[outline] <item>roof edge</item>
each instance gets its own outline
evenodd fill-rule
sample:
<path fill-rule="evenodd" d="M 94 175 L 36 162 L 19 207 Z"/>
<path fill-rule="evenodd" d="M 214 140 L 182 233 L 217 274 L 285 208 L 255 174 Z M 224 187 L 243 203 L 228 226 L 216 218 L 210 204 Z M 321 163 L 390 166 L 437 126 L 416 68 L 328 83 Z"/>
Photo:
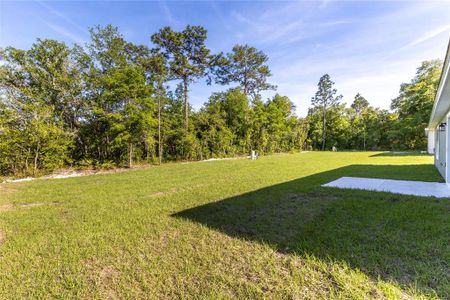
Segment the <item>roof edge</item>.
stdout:
<path fill-rule="evenodd" d="M 441 97 L 446 80 L 448 76 L 450 64 L 449 65 L 450 57 L 450 38 L 449 40 L 443 66 L 438 86 L 436 93 L 434 102 L 430 118 L 428 125 L 428 128 L 436 127 L 433 124 L 434 122 L 436 111 L 437 106 Z"/>

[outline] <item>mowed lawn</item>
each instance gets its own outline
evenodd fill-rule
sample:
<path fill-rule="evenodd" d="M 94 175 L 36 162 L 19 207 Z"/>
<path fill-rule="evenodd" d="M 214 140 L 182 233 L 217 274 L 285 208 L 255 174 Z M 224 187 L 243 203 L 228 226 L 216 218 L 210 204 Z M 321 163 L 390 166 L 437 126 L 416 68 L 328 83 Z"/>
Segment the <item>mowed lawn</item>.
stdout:
<path fill-rule="evenodd" d="M 319 185 L 344 176 L 374 177 L 412 180 L 441 181 L 430 156 L 409 154 L 403 155 L 375 152 L 309 152 L 262 157 L 255 162 L 247 159 L 166 165 L 121 173 L 7 184 L 0 185 L 0 299 L 29 298 L 151 298 L 206 298 L 213 299 L 230 298 L 307 299 L 332 298 L 450 298 L 450 200 L 359 191 L 324 188 Z"/>

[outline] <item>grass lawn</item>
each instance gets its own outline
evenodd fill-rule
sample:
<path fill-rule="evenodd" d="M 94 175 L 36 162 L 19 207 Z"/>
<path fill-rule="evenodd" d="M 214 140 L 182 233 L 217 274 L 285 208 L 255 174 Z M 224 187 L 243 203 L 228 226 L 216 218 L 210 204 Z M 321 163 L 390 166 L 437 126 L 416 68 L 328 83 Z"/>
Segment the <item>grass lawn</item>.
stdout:
<path fill-rule="evenodd" d="M 0 299 L 27 298 L 244 298 L 411 298 L 450 298 L 450 200 L 327 188 L 320 185 L 343 176 L 373 177 L 412 180 L 441 181 L 429 155 L 388 155 L 377 152 L 308 152 L 304 153 L 263 157 L 256 161 L 235 160 L 166 165 L 121 173 L 7 184 L 0 185 Z"/>

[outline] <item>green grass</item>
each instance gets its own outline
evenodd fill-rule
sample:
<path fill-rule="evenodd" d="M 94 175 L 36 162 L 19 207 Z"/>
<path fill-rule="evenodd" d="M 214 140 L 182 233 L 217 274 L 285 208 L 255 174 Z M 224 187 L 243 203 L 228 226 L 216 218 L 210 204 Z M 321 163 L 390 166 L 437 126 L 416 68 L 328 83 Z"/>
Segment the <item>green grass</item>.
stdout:
<path fill-rule="evenodd" d="M 377 152 L 304 153 L 263 157 L 256 161 L 242 160 L 173 164 L 121 173 L 0 185 L 0 299 L 29 298 L 253 298 L 316 298 L 450 298 L 450 200 L 396 195 L 392 194 L 324 188 L 319 185 L 343 176 L 361 176 L 412 180 L 441 181 L 429 155 L 381 155 Z"/>

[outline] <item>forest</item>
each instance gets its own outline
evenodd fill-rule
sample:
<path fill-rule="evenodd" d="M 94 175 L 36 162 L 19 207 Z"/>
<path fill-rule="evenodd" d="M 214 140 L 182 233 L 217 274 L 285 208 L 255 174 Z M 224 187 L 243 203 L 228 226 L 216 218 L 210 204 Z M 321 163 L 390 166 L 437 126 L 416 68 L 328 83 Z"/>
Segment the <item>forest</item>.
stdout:
<path fill-rule="evenodd" d="M 306 118 L 297 116 L 295 105 L 288 97 L 278 94 L 265 100 L 260 94 L 264 91 L 276 91 L 276 86 L 270 82 L 271 74 L 267 54 L 249 45 L 236 45 L 227 53 L 213 53 L 207 46 L 207 30 L 200 26 L 187 26 L 180 32 L 166 26 L 149 37 L 152 47 L 134 44 L 126 40 L 116 27 L 109 25 L 104 27 L 97 26 L 90 29 L 90 41 L 83 45 L 68 45 L 57 40 L 39 39 L 27 50 L 6 47 L 0 51 L 0 175 L 7 176 L 39 175 L 61 168 L 95 168 L 132 167 L 137 164 L 155 164 L 172 161 L 200 160 L 219 157 L 245 156 L 255 149 L 260 155 L 307 150 L 329 150 L 333 147 L 343 150 L 425 150 L 427 141 L 424 130 L 427 125 L 439 81 L 442 64 L 440 60 L 425 61 L 418 68 L 414 78 L 399 87 L 399 95 L 392 101 L 390 110 L 373 107 L 365 97 L 359 93 L 346 104 L 331 77 L 326 73 L 318 80 L 317 91 L 310 99 L 296 99 L 311 104 Z M 198 110 L 193 109 L 189 97 L 190 85 L 199 80 L 219 87 Z"/>

